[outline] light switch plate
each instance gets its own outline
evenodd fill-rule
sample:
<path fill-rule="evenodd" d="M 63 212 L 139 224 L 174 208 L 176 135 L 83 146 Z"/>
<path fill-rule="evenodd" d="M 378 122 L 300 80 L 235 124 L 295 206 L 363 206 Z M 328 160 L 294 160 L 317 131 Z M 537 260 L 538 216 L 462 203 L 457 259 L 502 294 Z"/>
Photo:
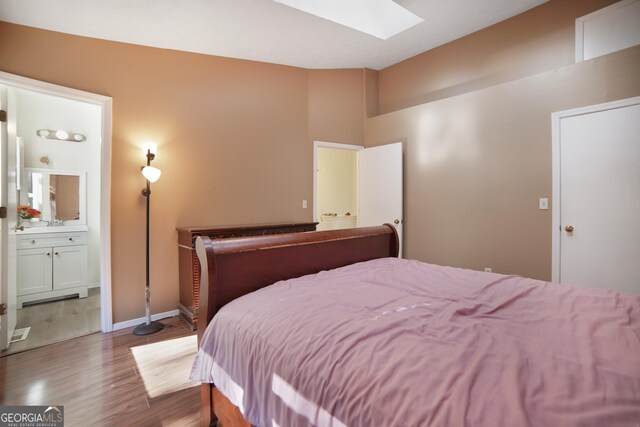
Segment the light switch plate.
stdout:
<path fill-rule="evenodd" d="M 547 210 L 548 208 L 548 198 L 540 198 L 539 201 L 539 209 L 543 210 Z"/>

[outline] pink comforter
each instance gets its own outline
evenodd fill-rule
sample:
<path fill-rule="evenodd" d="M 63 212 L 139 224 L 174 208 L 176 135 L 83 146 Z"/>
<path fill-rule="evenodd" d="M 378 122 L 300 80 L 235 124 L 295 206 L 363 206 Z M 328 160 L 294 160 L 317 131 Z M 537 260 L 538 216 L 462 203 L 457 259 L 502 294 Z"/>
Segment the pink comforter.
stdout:
<path fill-rule="evenodd" d="M 610 291 L 547 283 L 531 279 L 431 265 L 414 261 L 386 258 L 281 282 L 229 303 L 216 316 L 207 329 L 192 372 L 192 379 L 215 384 L 255 426 L 310 426 L 640 426 L 640 296 Z"/>

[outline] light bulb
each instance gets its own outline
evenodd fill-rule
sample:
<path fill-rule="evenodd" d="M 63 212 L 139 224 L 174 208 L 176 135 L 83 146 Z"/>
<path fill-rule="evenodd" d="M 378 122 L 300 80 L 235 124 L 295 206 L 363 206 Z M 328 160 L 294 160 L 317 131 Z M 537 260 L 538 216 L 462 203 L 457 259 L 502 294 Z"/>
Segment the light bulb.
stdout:
<path fill-rule="evenodd" d="M 43 138 L 47 138 L 49 135 L 49 130 L 45 129 L 41 129 L 37 131 L 37 135 Z"/>
<path fill-rule="evenodd" d="M 58 130 L 55 134 L 58 139 L 62 140 L 66 140 L 69 136 L 69 135 L 66 131 L 62 130 Z"/>
<path fill-rule="evenodd" d="M 155 182 L 160 178 L 161 172 L 159 169 L 151 166 L 146 166 L 142 169 L 142 173 L 147 180 L 151 182 Z"/>
<path fill-rule="evenodd" d="M 143 149 L 145 157 L 149 151 L 155 156 L 157 153 L 157 144 L 156 144 L 152 142 L 149 142 L 144 144 L 143 145 L 142 147 Z"/>

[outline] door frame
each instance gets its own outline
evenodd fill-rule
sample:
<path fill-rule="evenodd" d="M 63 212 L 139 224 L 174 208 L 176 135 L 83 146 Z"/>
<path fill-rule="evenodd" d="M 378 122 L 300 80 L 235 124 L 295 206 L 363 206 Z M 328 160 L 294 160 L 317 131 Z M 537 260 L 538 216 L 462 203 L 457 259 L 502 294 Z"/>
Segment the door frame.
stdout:
<path fill-rule="evenodd" d="M 11 122 L 8 115 L 0 125 L 0 139 L 4 140 L 0 148 L 0 184 L 2 185 L 0 203 L 7 210 L 5 218 L 0 219 L 2 225 L 0 231 L 0 300 L 6 312 L 0 316 L 0 352 L 8 348 L 17 323 L 16 302 L 17 288 L 12 292 L 8 285 L 11 278 L 8 267 L 11 260 L 10 255 L 11 242 L 9 238 L 10 223 L 14 222 L 15 213 L 11 211 L 9 203 L 10 199 L 8 191 L 8 178 L 9 158 L 16 154 L 11 152 L 8 141 L 11 133 Z M 0 86 L 0 110 L 10 111 L 8 91 L 5 86 Z"/>
<path fill-rule="evenodd" d="M 110 202 L 111 186 L 111 153 L 112 131 L 112 97 L 101 95 L 20 76 L 0 71 L 0 84 L 11 87 L 100 106 L 101 112 L 101 172 L 100 209 L 101 215 L 100 246 L 101 316 L 101 332 L 111 332 L 113 328 L 112 302 L 111 263 L 111 206 Z"/>
<path fill-rule="evenodd" d="M 552 113 L 552 281 L 556 283 L 560 283 L 561 252 L 561 207 L 560 202 L 561 190 L 560 186 L 561 170 L 561 123 L 562 119 L 626 107 L 640 104 L 640 97 L 635 97 L 583 107 L 562 111 Z"/>
<path fill-rule="evenodd" d="M 354 145 L 350 144 L 346 144 L 314 140 L 313 165 L 313 221 L 318 222 L 319 220 L 316 209 L 317 205 L 317 180 L 318 158 L 318 148 L 327 148 L 357 151 L 364 149 L 364 146 Z"/>

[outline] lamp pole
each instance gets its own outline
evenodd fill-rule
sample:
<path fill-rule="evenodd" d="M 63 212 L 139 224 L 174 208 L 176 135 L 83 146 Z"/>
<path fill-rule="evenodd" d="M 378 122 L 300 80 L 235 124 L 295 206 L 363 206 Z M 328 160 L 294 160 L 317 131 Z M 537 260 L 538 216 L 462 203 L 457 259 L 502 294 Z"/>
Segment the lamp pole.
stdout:
<path fill-rule="evenodd" d="M 133 332 L 134 335 L 148 335 L 160 331 L 164 326 L 160 321 L 151 321 L 150 300 L 150 264 L 149 260 L 150 250 L 150 196 L 151 192 L 149 179 L 145 176 L 146 180 L 146 188 L 142 189 L 142 194 L 146 199 L 146 271 L 145 294 L 145 323 L 138 325 Z M 150 167 L 151 161 L 156 157 L 149 148 L 146 155 L 147 159 L 147 167 Z"/>

